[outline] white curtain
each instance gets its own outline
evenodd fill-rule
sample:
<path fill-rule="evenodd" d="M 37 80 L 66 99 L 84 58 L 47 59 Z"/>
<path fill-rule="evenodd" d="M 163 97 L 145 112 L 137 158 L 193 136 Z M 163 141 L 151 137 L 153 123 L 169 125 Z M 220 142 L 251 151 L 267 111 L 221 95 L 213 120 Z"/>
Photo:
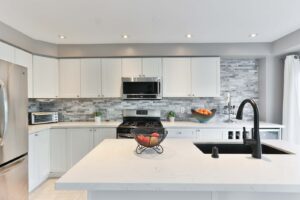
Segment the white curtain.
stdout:
<path fill-rule="evenodd" d="M 284 86 L 283 109 L 283 124 L 285 127 L 283 131 L 283 139 L 295 144 L 300 144 L 300 61 L 298 57 L 294 55 L 286 56 L 284 70 Z"/>

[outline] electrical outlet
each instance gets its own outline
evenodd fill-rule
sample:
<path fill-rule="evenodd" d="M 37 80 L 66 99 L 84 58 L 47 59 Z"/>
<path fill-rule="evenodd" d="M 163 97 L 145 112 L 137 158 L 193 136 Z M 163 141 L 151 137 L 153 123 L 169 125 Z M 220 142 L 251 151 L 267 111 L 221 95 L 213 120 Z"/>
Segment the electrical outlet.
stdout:
<path fill-rule="evenodd" d="M 182 114 L 185 112 L 185 108 L 183 107 L 182 108 L 181 106 L 180 111 Z"/>

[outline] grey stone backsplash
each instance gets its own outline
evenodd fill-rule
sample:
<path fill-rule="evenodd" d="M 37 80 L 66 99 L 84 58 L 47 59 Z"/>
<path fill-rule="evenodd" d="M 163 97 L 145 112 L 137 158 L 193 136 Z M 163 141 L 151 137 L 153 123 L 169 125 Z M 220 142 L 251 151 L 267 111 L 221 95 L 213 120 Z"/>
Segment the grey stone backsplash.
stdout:
<path fill-rule="evenodd" d="M 51 102 L 41 102 L 37 99 L 29 99 L 29 111 L 59 111 L 59 121 L 94 121 L 94 111 L 103 111 L 103 119 L 116 120 L 122 120 L 122 109 L 157 109 L 161 110 L 162 119 L 166 119 L 167 112 L 172 110 L 176 112 L 177 116 L 176 119 L 181 121 L 185 120 L 196 121 L 192 117 L 190 112 L 191 108 L 217 108 L 217 113 L 215 117 L 212 121 L 224 121 L 229 117 L 224 112 L 223 108 L 226 104 L 227 93 L 230 93 L 232 98 L 232 104 L 236 106 L 235 112 L 243 99 L 248 98 L 253 98 L 257 101 L 259 100 L 258 81 L 258 67 L 255 59 L 221 59 L 221 97 L 213 98 L 165 98 L 161 100 L 154 100 L 124 101 L 118 98 L 96 99 L 55 99 Z M 252 111 L 250 107 L 246 105 L 244 113 L 244 118 L 248 120 L 252 119 Z"/>

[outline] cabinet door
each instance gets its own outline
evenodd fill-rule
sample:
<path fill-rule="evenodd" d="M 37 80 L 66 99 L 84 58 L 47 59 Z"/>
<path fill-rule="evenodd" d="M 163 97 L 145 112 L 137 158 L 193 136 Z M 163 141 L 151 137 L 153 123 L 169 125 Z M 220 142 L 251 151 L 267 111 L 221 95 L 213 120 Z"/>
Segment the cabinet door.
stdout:
<path fill-rule="evenodd" d="M 100 59 L 81 59 L 81 97 L 88 98 L 102 97 L 101 96 L 101 64 Z"/>
<path fill-rule="evenodd" d="M 187 97 L 191 96 L 191 75 L 190 58 L 164 58 L 163 61 L 163 96 L 166 97 Z"/>
<path fill-rule="evenodd" d="M 191 61 L 192 86 L 192 95 L 196 97 L 216 97 L 220 96 L 220 58 L 218 57 L 203 57 L 199 58 L 192 58 Z"/>
<path fill-rule="evenodd" d="M 122 61 L 122 77 L 138 77 L 142 75 L 142 59 L 140 58 L 123 58 Z"/>
<path fill-rule="evenodd" d="M 38 133 L 37 142 L 37 148 L 36 148 L 38 156 L 38 170 L 39 184 L 40 184 L 45 181 L 48 177 L 50 172 L 50 139 L 49 130 L 45 130 Z"/>
<path fill-rule="evenodd" d="M 80 59 L 60 59 L 59 64 L 59 84 L 60 82 L 59 89 L 59 93 L 60 97 L 65 98 L 76 98 L 80 97 Z"/>
<path fill-rule="evenodd" d="M 67 134 L 66 129 L 51 129 L 50 138 L 50 161 L 51 159 L 50 171 L 55 174 L 56 173 L 63 173 L 67 171 Z"/>
<path fill-rule="evenodd" d="M 102 83 L 102 93 L 103 97 L 112 97 L 117 98 L 121 97 L 121 90 L 122 64 L 121 59 L 113 59 L 107 58 L 109 59 L 103 59 L 101 60 L 102 70 L 102 79 L 101 77 Z"/>
<path fill-rule="evenodd" d="M 33 98 L 33 68 L 32 70 L 33 61 L 32 54 L 29 53 L 17 48 L 15 48 L 15 64 L 23 66 L 27 68 L 27 70 L 28 78 L 27 76 L 28 82 L 28 98 Z"/>
<path fill-rule="evenodd" d="M 80 160 L 92 149 L 93 143 L 93 129 L 85 128 L 77 128 L 75 129 L 68 129 L 68 135 L 70 144 L 69 145 L 69 152 L 70 164 L 69 166 L 71 167 L 77 163 Z"/>
<path fill-rule="evenodd" d="M 59 80 L 58 69 L 58 60 L 53 58 L 49 58 L 40 56 L 33 56 L 33 89 L 34 97 L 37 98 L 57 98 L 58 96 L 58 84 Z"/>
<path fill-rule="evenodd" d="M 162 73 L 162 59 L 160 58 L 143 58 L 142 61 L 142 74 L 147 77 L 161 77 Z"/>
<path fill-rule="evenodd" d="M 38 186 L 48 178 L 50 171 L 50 145 L 49 134 L 49 130 L 44 130 L 46 131 L 41 131 L 37 133 L 29 135 L 29 153 L 28 151 L 29 162 L 28 166 L 29 172 L 29 191 L 31 191 Z"/>
<path fill-rule="evenodd" d="M 0 41 L 0 60 L 9 61 L 7 62 L 14 63 L 14 47 L 11 46 L 7 44 Z"/>
<path fill-rule="evenodd" d="M 97 128 L 95 129 L 94 130 L 94 140 L 93 138 L 94 143 L 93 146 L 95 147 L 99 144 L 105 139 L 116 139 L 116 128 Z"/>
<path fill-rule="evenodd" d="M 29 137 L 28 162 L 28 175 L 29 187 L 29 191 L 32 191 L 38 184 L 38 168 L 37 163 L 38 159 L 37 157 L 36 142 L 35 137 L 37 137 L 37 134 L 31 134 Z"/>

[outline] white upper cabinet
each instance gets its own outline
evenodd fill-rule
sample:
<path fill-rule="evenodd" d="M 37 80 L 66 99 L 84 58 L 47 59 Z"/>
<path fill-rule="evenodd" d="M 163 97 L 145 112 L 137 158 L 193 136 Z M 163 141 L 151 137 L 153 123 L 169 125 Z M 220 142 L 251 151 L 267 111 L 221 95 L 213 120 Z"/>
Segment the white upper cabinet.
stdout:
<path fill-rule="evenodd" d="M 81 85 L 80 76 L 81 78 L 80 71 L 80 59 L 60 59 L 59 64 L 59 96 L 63 98 L 76 98 L 80 97 L 80 83 Z"/>
<path fill-rule="evenodd" d="M 163 96 L 166 97 L 187 97 L 191 96 L 191 69 L 190 64 L 191 59 L 189 58 L 163 58 Z"/>
<path fill-rule="evenodd" d="M 28 98 L 33 98 L 33 68 L 32 70 L 33 61 L 32 54 L 29 53 L 17 48 L 14 48 L 15 52 L 14 54 L 15 56 L 14 62 L 15 64 L 23 66 L 27 68 L 27 72 L 28 86 Z"/>
<path fill-rule="evenodd" d="M 143 58 L 142 61 L 142 75 L 146 77 L 161 77 L 162 75 L 162 59 L 160 58 Z"/>
<path fill-rule="evenodd" d="M 220 58 L 218 57 L 200 57 L 198 58 L 191 58 L 191 66 L 192 96 L 199 97 L 216 97 L 220 96 Z"/>
<path fill-rule="evenodd" d="M 101 60 L 99 59 L 81 59 L 81 97 L 86 98 L 90 98 L 101 97 Z"/>
<path fill-rule="evenodd" d="M 14 47 L 11 46 L 2 42 L 0 42 L 0 59 L 3 60 L 13 63 L 14 63 Z"/>
<path fill-rule="evenodd" d="M 140 58 L 123 58 L 122 61 L 122 77 L 137 77 L 142 76 L 142 59 Z"/>
<path fill-rule="evenodd" d="M 58 85 L 59 81 L 58 68 L 58 61 L 57 59 L 39 56 L 33 56 L 33 89 L 34 97 L 37 98 L 57 98 L 58 96 Z"/>
<path fill-rule="evenodd" d="M 103 97 L 110 97 L 117 98 L 121 97 L 121 87 L 122 67 L 122 63 L 121 59 L 115 58 L 106 58 L 108 59 L 103 59 L 101 60 L 102 70 L 102 75 L 101 79 L 102 83 L 102 93 Z"/>

